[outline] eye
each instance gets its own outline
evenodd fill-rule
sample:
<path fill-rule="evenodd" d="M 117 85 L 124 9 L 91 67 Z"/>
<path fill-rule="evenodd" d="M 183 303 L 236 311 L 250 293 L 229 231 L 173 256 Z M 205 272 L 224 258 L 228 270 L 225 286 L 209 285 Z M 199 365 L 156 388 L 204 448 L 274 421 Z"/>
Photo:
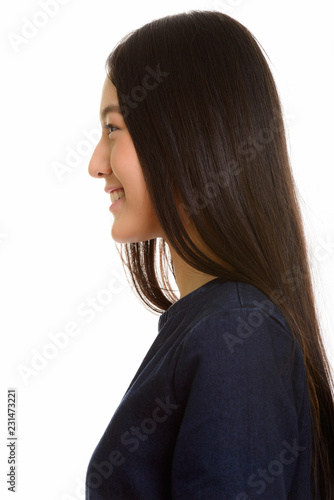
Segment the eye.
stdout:
<path fill-rule="evenodd" d="M 116 130 L 119 130 L 118 129 L 118 128 L 111 124 L 108 124 L 103 127 L 109 131 L 109 134 L 107 135 L 111 136 L 109 135 Z M 115 130 L 111 130 L 111 129 L 115 129 Z"/>

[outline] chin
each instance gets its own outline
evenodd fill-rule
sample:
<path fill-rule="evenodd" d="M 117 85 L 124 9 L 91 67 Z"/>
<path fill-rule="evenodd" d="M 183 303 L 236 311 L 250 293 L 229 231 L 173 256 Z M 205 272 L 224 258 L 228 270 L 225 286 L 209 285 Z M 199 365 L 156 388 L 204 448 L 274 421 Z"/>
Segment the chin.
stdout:
<path fill-rule="evenodd" d="M 118 232 L 113 226 L 111 229 L 111 236 L 113 240 L 117 243 L 137 243 L 142 242 L 160 237 L 162 237 L 163 236 L 159 233 L 154 232 L 150 231 L 146 232 L 142 232 L 141 234 L 135 234 L 127 232 L 121 231 L 123 232 Z"/>
<path fill-rule="evenodd" d="M 123 243 L 121 244 L 130 243 L 136 243 L 144 241 L 151 238 L 148 237 L 147 239 L 144 235 L 143 237 L 139 236 L 132 235 L 128 233 L 124 233 L 124 232 L 120 233 L 115 230 L 114 231 L 112 227 L 111 232 L 111 236 L 113 240 L 117 243 Z"/>

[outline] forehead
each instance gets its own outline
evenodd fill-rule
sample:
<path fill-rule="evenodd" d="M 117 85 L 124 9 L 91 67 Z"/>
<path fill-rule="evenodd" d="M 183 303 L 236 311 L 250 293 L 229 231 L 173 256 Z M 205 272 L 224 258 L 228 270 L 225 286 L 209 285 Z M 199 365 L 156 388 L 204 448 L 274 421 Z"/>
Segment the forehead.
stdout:
<path fill-rule="evenodd" d="M 102 122 L 109 113 L 114 112 L 121 114 L 121 112 L 118 101 L 116 88 L 110 80 L 106 77 L 103 88 L 102 93 L 100 109 L 100 118 Z"/>
<path fill-rule="evenodd" d="M 109 104 L 117 104 L 118 102 L 117 93 L 116 88 L 108 77 L 106 77 L 103 87 L 102 92 L 101 102 L 104 106 L 103 107 Z"/>

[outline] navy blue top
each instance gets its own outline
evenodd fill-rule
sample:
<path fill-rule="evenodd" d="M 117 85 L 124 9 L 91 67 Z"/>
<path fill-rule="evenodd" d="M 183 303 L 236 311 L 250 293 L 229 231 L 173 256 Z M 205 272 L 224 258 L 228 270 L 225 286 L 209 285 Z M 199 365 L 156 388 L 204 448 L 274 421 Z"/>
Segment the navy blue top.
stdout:
<path fill-rule="evenodd" d="M 139 368 L 95 450 L 88 466 L 86 481 L 86 500 L 254 500 L 310 500 L 310 430 L 309 403 L 302 352 L 298 341 L 293 356 L 293 337 L 287 322 L 278 308 L 256 287 L 243 283 L 216 278 L 181 298 L 159 317 L 158 334 Z"/>

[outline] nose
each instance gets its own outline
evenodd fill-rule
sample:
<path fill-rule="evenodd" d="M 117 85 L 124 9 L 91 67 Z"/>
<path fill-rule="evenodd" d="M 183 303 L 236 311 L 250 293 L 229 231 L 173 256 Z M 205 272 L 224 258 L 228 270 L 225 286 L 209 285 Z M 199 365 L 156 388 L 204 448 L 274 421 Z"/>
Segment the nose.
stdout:
<path fill-rule="evenodd" d="M 89 175 L 95 178 L 100 178 L 104 176 L 111 175 L 112 171 L 110 163 L 110 153 L 106 144 L 103 143 L 102 139 L 101 139 L 95 149 L 89 163 L 88 170 Z"/>

